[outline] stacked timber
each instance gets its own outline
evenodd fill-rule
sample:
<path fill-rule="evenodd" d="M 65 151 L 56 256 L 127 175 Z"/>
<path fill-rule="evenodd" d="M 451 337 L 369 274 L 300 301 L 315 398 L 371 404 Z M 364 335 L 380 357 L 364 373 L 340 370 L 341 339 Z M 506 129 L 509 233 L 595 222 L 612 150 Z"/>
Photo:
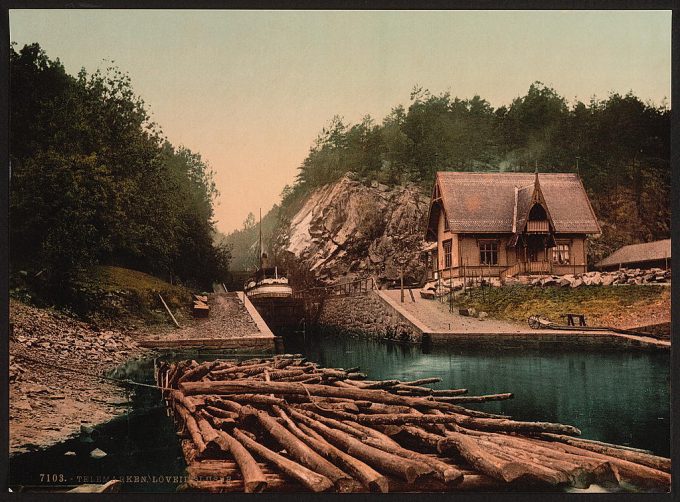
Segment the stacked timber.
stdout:
<path fill-rule="evenodd" d="M 204 295 L 194 295 L 193 309 L 192 310 L 194 317 L 209 317 L 209 312 L 208 297 Z"/>
<path fill-rule="evenodd" d="M 568 487 L 585 488 L 591 484 L 651 491 L 668 491 L 670 487 L 670 460 L 645 451 L 578 438 L 580 431 L 573 426 L 555 423 L 516 421 L 508 417 L 466 408 L 465 404 L 512 398 L 508 393 L 469 397 L 466 389 L 435 390 L 427 386 L 440 380 L 430 377 L 413 381 L 369 380 L 356 369 L 326 369 L 297 355 L 280 355 L 269 358 L 240 361 L 223 359 L 199 363 L 193 360 L 162 364 L 157 377 L 180 433 L 189 476 L 183 490 L 216 492 L 307 491 L 319 492 L 490 491 L 526 489 L 561 490 Z"/>

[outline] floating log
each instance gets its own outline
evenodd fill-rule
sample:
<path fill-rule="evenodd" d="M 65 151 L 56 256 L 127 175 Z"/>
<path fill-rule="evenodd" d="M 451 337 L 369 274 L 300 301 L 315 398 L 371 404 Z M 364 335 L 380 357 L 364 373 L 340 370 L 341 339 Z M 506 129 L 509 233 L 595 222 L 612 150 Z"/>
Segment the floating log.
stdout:
<path fill-rule="evenodd" d="M 159 365 L 156 377 L 164 388 L 164 398 L 174 410 L 186 439 L 181 442 L 190 477 L 183 489 L 217 492 L 246 491 L 434 491 L 529 489 L 570 486 L 584 489 L 592 483 L 623 483 L 647 490 L 666 491 L 670 488 L 670 460 L 640 450 L 571 437 L 581 432 L 571 425 L 542 422 L 513 421 L 510 417 L 467 409 L 461 404 L 512 398 L 510 393 L 468 396 L 465 389 L 432 389 L 422 386 L 439 379 L 420 379 L 407 382 L 363 380 L 357 369 L 323 368 L 295 354 L 243 361 L 223 360 L 199 363 L 193 360 Z M 239 479 L 253 466 L 260 470 L 247 476 L 252 482 L 248 486 Z M 236 450 L 249 456 L 250 460 L 235 461 Z"/>
<path fill-rule="evenodd" d="M 256 417 L 259 422 L 263 427 L 280 445 L 284 447 L 290 456 L 301 464 L 331 480 L 339 492 L 348 492 L 351 488 L 351 478 L 338 468 L 309 447 L 291 432 L 277 422 L 265 412 L 260 410 L 256 410 L 248 406 L 241 409 L 241 416 L 252 415 Z"/>
<path fill-rule="evenodd" d="M 550 445 L 559 450 L 580 455 L 588 456 L 596 458 L 606 459 L 613 466 L 617 469 L 620 479 L 636 486 L 647 489 L 669 491 L 670 489 L 671 477 L 670 473 L 643 465 L 619 458 L 572 446 L 565 443 L 554 442 Z"/>
<path fill-rule="evenodd" d="M 440 448 L 440 451 L 444 451 L 450 447 L 454 447 L 461 456 L 469 463 L 483 473 L 495 479 L 502 480 L 509 483 L 527 475 L 527 471 L 525 467 L 519 463 L 500 458 L 479 446 L 474 440 L 469 437 L 459 433 L 453 433 L 449 437 L 439 442 L 446 441 L 445 448 Z"/>
<path fill-rule="evenodd" d="M 229 400 L 239 403 L 252 404 L 277 405 L 282 405 L 286 402 L 281 398 L 266 395 L 250 394 L 234 394 L 224 396 Z"/>
<path fill-rule="evenodd" d="M 399 428 L 399 432 L 403 431 L 403 432 L 423 445 L 427 446 L 435 451 L 439 451 L 439 445 L 444 436 L 428 432 L 420 428 L 412 426 L 406 426 L 402 428 Z"/>
<path fill-rule="evenodd" d="M 217 431 L 218 438 L 217 440 L 223 450 L 230 452 L 238 465 L 244 481 L 245 493 L 257 493 L 262 491 L 268 486 L 268 482 L 263 473 L 260 467 L 252 456 L 242 444 L 227 433 L 223 431 Z"/>
<path fill-rule="evenodd" d="M 390 442 L 382 441 L 374 437 L 370 437 L 363 440 L 365 444 L 402 457 L 418 461 L 428 465 L 434 470 L 435 476 L 445 483 L 456 483 L 462 481 L 463 477 L 463 473 L 456 468 L 434 457 L 430 457 L 404 448 L 392 441 Z"/>
<path fill-rule="evenodd" d="M 406 385 L 418 386 L 432 383 L 436 383 L 441 382 L 441 378 L 435 377 L 427 377 L 429 378 L 424 378 L 411 381 L 401 382 L 401 384 Z"/>
<path fill-rule="evenodd" d="M 275 465 L 284 473 L 294 478 L 311 491 L 318 492 L 328 491 L 334 486 L 332 481 L 326 477 L 311 470 L 276 453 L 261 445 L 243 433 L 240 429 L 236 428 L 234 431 L 234 437 L 247 449 Z"/>
<path fill-rule="evenodd" d="M 181 392 L 177 390 L 172 390 L 169 394 L 170 398 L 178 402 L 191 413 L 195 413 L 197 408 L 195 402 L 190 398 L 186 396 Z"/>
<path fill-rule="evenodd" d="M 639 464 L 670 473 L 671 471 L 671 459 L 653 455 L 644 452 L 626 449 L 605 443 L 574 438 L 568 436 L 546 433 L 541 436 L 558 441 L 563 442 L 567 444 L 587 450 L 622 459 Z"/>
<path fill-rule="evenodd" d="M 467 394 L 468 390 L 463 388 L 461 389 L 439 390 L 433 390 L 431 395 L 437 397 L 453 397 L 465 394 Z"/>
<path fill-rule="evenodd" d="M 271 371 L 270 376 L 271 380 L 285 380 L 290 377 L 298 377 L 302 375 L 308 375 L 308 373 L 301 369 L 300 370 L 294 369 L 296 370 L 285 370 Z M 305 376 L 305 378 L 309 378 L 309 376 Z"/>
<path fill-rule="evenodd" d="M 285 395 L 296 394 L 354 399 L 389 404 L 405 405 L 415 407 L 422 407 L 452 411 L 473 416 L 488 416 L 488 414 L 464 408 L 448 403 L 439 402 L 418 397 L 399 396 L 381 390 L 340 388 L 327 385 L 313 384 L 305 384 L 293 382 L 267 382 L 252 380 L 233 380 L 231 381 L 216 381 L 184 382 L 180 384 L 180 389 L 186 395 L 213 394 L 219 395 L 252 393 Z M 563 432 L 562 430 L 551 432 Z"/>
<path fill-rule="evenodd" d="M 219 363 L 216 361 L 202 363 L 191 370 L 186 372 L 178 379 L 178 384 L 186 381 L 195 381 L 199 380 L 204 376 L 208 374 Z"/>
<path fill-rule="evenodd" d="M 396 447 L 399 447 L 399 444 L 387 435 L 375 429 L 363 425 L 355 422 L 345 422 L 345 424 L 352 428 L 357 429 L 361 433 L 382 443 Z"/>
<path fill-rule="evenodd" d="M 557 451 L 530 439 L 503 434 L 489 433 L 483 433 L 467 430 L 466 433 L 480 436 L 487 440 L 497 444 L 504 449 L 511 448 L 516 455 L 524 456 L 530 454 L 539 457 L 541 463 L 550 467 L 552 465 L 563 470 L 567 470 L 571 476 L 572 484 L 577 487 L 586 488 L 593 482 L 618 482 L 617 475 L 609 461 L 588 457 L 578 456 L 564 452 Z"/>
<path fill-rule="evenodd" d="M 228 411 L 218 407 L 207 405 L 204 410 L 214 417 L 219 418 L 224 418 L 237 419 L 239 416 L 237 412 L 232 411 Z"/>
<path fill-rule="evenodd" d="M 177 402 L 176 402 L 174 406 L 175 411 L 179 414 L 199 453 L 203 453 L 206 449 L 206 444 L 201 433 L 198 425 L 196 421 L 189 411 L 183 406 Z"/>
<path fill-rule="evenodd" d="M 227 399 L 223 397 L 211 396 L 207 396 L 205 400 L 206 404 L 223 409 L 227 411 L 237 413 L 241 410 L 242 405 L 234 401 Z"/>
<path fill-rule="evenodd" d="M 362 460 L 377 469 L 397 476 L 411 484 L 419 476 L 431 473 L 433 469 L 421 463 L 399 457 L 376 448 L 366 445 L 359 440 L 345 432 L 328 427 L 320 422 L 298 412 L 292 411 L 293 416 L 326 438 L 331 443 L 344 450 L 349 454 Z"/>
<path fill-rule="evenodd" d="M 337 462 L 350 474 L 359 480 L 370 492 L 388 492 L 388 484 L 386 478 L 366 464 L 340 450 L 328 442 L 316 432 L 301 423 L 297 425 L 287 416 L 283 410 L 277 408 L 276 410 L 286 423 L 293 434 L 317 452 L 332 460 Z"/>
<path fill-rule="evenodd" d="M 514 398 L 512 393 L 501 393 L 499 394 L 494 394 L 475 396 L 438 396 L 434 397 L 435 400 L 444 402 L 455 403 L 473 403 L 493 401 L 505 400 Z"/>

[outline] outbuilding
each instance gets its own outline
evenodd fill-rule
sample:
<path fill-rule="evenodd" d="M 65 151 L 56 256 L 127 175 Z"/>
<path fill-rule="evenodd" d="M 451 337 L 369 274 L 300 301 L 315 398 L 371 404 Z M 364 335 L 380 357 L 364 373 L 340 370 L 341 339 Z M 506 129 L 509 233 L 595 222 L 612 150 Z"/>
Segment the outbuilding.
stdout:
<path fill-rule="evenodd" d="M 620 268 L 660 268 L 669 269 L 671 266 L 671 239 L 665 239 L 645 243 L 633 244 L 624 246 L 618 249 L 595 265 L 595 267 L 601 270 L 616 270 Z"/>

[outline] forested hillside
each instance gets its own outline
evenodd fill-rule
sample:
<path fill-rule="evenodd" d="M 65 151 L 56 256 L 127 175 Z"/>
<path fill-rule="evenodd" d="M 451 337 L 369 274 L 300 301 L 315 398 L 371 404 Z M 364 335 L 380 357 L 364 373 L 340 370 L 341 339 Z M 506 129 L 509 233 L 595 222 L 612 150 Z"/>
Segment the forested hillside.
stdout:
<path fill-rule="evenodd" d="M 579 101 L 570 103 L 553 89 L 535 81 L 524 96 L 518 97 L 508 105 L 495 108 L 479 95 L 464 100 L 447 93 L 435 95 L 418 87 L 411 93 L 409 107 L 397 106 L 379 123 L 367 116 L 358 124 L 348 124 L 336 115 L 322 131 L 301 166 L 295 184 L 284 188 L 281 208 L 276 208 L 283 226 L 314 189 L 339 179 L 347 172 L 356 173 L 360 178 L 393 186 L 409 182 L 418 184 L 428 194 L 436 171 L 504 171 L 579 172 L 603 227 L 603 236 L 590 242 L 590 258 L 592 262 L 623 244 L 670 237 L 670 110 L 664 105 L 646 103 L 632 93 L 624 95 L 613 93 L 604 99 L 592 98 L 587 104 Z"/>
<path fill-rule="evenodd" d="M 271 245 L 279 222 L 279 206 L 275 205 L 270 211 L 263 215 L 261 227 L 257 216 L 251 211 L 243 223 L 242 228 L 234 231 L 227 235 L 220 235 L 220 242 L 231 250 L 232 258 L 230 265 L 231 270 L 240 271 L 254 271 L 259 263 L 258 255 L 260 227 L 262 234 L 263 252 L 274 258 L 278 249 Z"/>
<path fill-rule="evenodd" d="M 10 255 L 12 271 L 31 270 L 56 281 L 66 281 L 75 271 L 94 264 L 118 265 L 204 287 L 221 278 L 227 272 L 230 255 L 227 248 L 214 246 L 213 202 L 217 194 L 211 169 L 196 152 L 169 143 L 159 126 L 151 121 L 143 100 L 134 93 L 129 77 L 113 66 L 88 75 L 83 69 L 76 76 L 68 75 L 58 59 L 51 60 L 36 43 L 10 52 L 10 148 L 11 170 L 10 193 Z"/>

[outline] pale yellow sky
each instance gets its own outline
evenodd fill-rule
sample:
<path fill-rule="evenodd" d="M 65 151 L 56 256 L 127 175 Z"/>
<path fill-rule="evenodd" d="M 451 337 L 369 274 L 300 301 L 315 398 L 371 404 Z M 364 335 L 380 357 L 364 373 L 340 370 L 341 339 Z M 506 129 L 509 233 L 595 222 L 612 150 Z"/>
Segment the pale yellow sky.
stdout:
<path fill-rule="evenodd" d="M 225 232 L 240 227 L 249 212 L 266 211 L 277 201 L 284 185 L 291 182 L 320 129 L 337 113 L 352 123 L 369 113 L 379 122 L 396 104 L 408 105 L 410 90 L 417 84 L 435 93 L 446 91 L 463 99 L 478 94 L 498 107 L 525 93 L 535 79 L 552 86 L 567 99 L 588 100 L 593 94 L 604 99 L 610 91 L 633 93 L 658 105 L 665 97 L 670 105 L 671 11 L 236 11 L 104 10 L 11 10 L 10 15 L 10 39 L 20 44 L 39 42 L 51 58 L 59 58 L 73 75 L 83 66 L 90 73 L 110 60 L 130 74 L 136 92 L 144 99 L 171 142 L 200 153 L 213 166 L 221 196 L 216 210 L 217 228 Z"/>

